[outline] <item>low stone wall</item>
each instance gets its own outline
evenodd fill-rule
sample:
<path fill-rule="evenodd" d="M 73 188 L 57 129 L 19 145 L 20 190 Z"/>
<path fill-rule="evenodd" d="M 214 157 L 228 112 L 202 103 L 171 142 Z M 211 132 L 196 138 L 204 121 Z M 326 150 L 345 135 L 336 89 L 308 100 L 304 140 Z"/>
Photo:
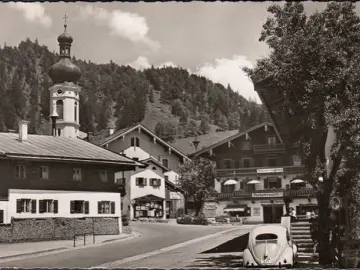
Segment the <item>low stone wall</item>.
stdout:
<path fill-rule="evenodd" d="M 10 242 L 33 241 L 56 240 L 62 240 L 73 239 L 74 235 L 82 234 L 86 233 L 98 235 L 115 235 L 119 234 L 119 218 L 109 218 L 95 217 L 93 218 L 55 218 L 33 219 L 12 219 L 11 224 L 1 225 L 0 228 L 0 242 Z"/>

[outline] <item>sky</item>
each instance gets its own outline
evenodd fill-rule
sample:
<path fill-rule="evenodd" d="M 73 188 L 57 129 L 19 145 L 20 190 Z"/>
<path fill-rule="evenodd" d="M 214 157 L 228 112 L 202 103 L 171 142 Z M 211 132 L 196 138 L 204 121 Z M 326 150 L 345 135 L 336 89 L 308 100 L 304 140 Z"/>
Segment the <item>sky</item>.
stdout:
<path fill-rule="evenodd" d="M 262 27 L 269 15 L 266 8 L 274 2 L 168 2 L 140 3 L 118 2 L 102 3 L 98 2 L 48 3 L 19 3 L 0 3 L 0 25 L 9 27 L 0 27 L 0 40 L 11 46 L 15 46 L 27 38 L 33 40 L 37 39 L 41 45 L 45 45 L 52 51 L 58 51 L 57 36 L 64 31 L 64 15 L 67 14 L 67 30 L 73 37 L 72 53 L 78 58 L 98 63 L 107 63 L 111 60 L 120 65 L 129 65 L 136 69 L 144 69 L 153 65 L 157 67 L 166 66 L 179 66 L 192 73 L 204 76 L 225 86 L 230 85 L 232 89 L 248 99 L 260 101 L 251 81 L 242 70 L 242 67 L 252 67 L 256 64 L 256 60 L 266 56 L 269 52 L 267 45 L 258 41 Z M 313 2 L 305 2 L 305 7 L 307 12 L 311 13 L 324 7 L 325 3 Z M 360 8 L 357 4 L 358 15 Z"/>

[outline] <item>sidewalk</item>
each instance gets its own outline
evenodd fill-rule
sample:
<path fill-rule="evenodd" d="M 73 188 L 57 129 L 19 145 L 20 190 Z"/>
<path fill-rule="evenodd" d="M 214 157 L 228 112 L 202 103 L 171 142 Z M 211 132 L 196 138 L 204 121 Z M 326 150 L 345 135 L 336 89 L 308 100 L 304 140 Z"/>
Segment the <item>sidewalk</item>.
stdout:
<path fill-rule="evenodd" d="M 11 243 L 0 243 L 0 261 L 5 260 L 35 255 L 42 255 L 48 253 L 53 253 L 67 250 L 84 248 L 96 246 L 109 242 L 118 241 L 132 237 L 139 236 L 140 234 L 134 232 L 131 234 L 109 235 L 99 235 L 95 236 L 95 243 L 93 243 L 93 235 L 87 235 L 85 241 L 86 246 L 84 243 L 84 237 L 78 237 L 75 242 L 75 248 L 74 245 L 74 240 L 65 240 L 45 241 L 33 242 Z"/>

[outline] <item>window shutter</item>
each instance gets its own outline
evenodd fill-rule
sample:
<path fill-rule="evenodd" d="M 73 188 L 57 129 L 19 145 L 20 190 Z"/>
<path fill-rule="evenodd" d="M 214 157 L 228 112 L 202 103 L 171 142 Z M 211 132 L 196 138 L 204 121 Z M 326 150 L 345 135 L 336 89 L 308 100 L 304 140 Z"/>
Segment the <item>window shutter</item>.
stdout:
<path fill-rule="evenodd" d="M 110 204 L 111 208 L 111 214 L 115 214 L 115 202 L 111 202 L 111 206 Z"/>
<path fill-rule="evenodd" d="M 36 200 L 31 200 L 31 211 L 32 213 L 36 213 Z"/>
<path fill-rule="evenodd" d="M 54 206 L 53 211 L 54 213 L 58 213 L 58 200 L 54 200 L 53 203 L 53 208 Z"/>
<path fill-rule="evenodd" d="M 268 189 L 268 178 L 265 178 L 264 181 L 264 189 Z"/>
<path fill-rule="evenodd" d="M 4 211 L 2 210 L 0 210 L 0 224 L 4 223 Z"/>
<path fill-rule="evenodd" d="M 159 186 L 161 186 L 161 179 L 157 179 L 158 185 Z"/>
<path fill-rule="evenodd" d="M 139 147 L 139 138 L 136 137 L 136 146 Z"/>
<path fill-rule="evenodd" d="M 278 178 L 277 179 L 277 188 L 281 188 L 281 183 L 282 185 L 281 181 L 282 182 L 280 177 Z"/>
<path fill-rule="evenodd" d="M 70 201 L 70 213 L 75 213 L 75 201 Z"/>
<path fill-rule="evenodd" d="M 154 186 L 154 183 L 153 178 L 150 178 L 150 183 L 149 184 L 150 186 Z"/>
<path fill-rule="evenodd" d="M 45 211 L 45 204 L 44 200 L 39 200 L 39 213 L 44 213 Z"/>
<path fill-rule="evenodd" d="M 144 180 L 143 179 L 144 183 L 144 187 L 145 186 L 147 185 L 147 178 L 143 178 Z"/>
<path fill-rule="evenodd" d="M 240 181 L 240 189 L 242 189 L 243 191 L 244 187 L 244 181 Z"/>
<path fill-rule="evenodd" d="M 134 146 L 134 137 L 132 137 L 131 140 L 131 146 Z"/>
<path fill-rule="evenodd" d="M 99 200 L 98 205 L 98 214 L 101 214 L 102 213 L 101 208 L 101 203 Z"/>
<path fill-rule="evenodd" d="M 89 201 L 85 201 L 85 214 L 89 214 Z"/>
<path fill-rule="evenodd" d="M 22 211 L 22 200 L 21 199 L 17 199 L 17 213 L 21 213 Z"/>
<path fill-rule="evenodd" d="M 136 186 L 139 186 L 139 178 L 136 178 Z"/>

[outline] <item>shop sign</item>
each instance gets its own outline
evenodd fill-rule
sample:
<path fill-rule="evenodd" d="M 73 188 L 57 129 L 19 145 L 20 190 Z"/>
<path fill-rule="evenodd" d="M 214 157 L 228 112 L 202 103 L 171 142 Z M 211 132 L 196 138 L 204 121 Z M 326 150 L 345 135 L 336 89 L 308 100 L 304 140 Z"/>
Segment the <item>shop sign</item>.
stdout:
<path fill-rule="evenodd" d="M 253 210 L 253 216 L 260 216 L 260 207 L 254 207 Z"/>
<path fill-rule="evenodd" d="M 218 205 L 214 202 L 205 202 L 204 205 L 204 210 L 216 210 L 217 206 Z"/>
<path fill-rule="evenodd" d="M 284 169 L 282 168 L 267 168 L 265 169 L 257 169 L 257 173 L 283 173 L 284 171 Z"/>
<path fill-rule="evenodd" d="M 180 195 L 176 192 L 170 192 L 169 197 L 171 198 L 169 199 L 176 200 L 180 200 L 181 199 Z"/>
<path fill-rule="evenodd" d="M 252 197 L 259 197 L 261 198 L 266 197 L 270 198 L 271 197 L 283 197 L 283 192 L 274 192 L 266 193 L 268 192 L 264 193 L 266 192 L 262 193 L 252 193 Z"/>

